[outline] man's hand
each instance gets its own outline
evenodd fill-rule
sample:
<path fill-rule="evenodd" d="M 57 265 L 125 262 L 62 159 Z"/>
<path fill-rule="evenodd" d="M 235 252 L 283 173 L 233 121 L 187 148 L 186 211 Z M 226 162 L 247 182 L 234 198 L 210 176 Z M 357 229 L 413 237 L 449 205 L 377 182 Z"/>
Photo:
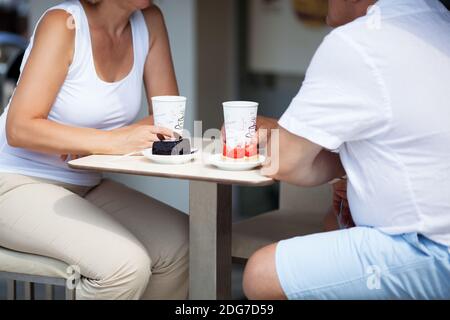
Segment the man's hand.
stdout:
<path fill-rule="evenodd" d="M 313 187 L 322 185 L 334 179 L 345 175 L 345 171 L 338 155 L 323 149 L 323 147 L 300 136 L 298 136 L 280 127 L 277 134 L 271 136 L 267 149 L 268 159 L 261 170 L 261 174 L 272 178 L 276 180 L 287 182 L 302 187 Z"/>
<path fill-rule="evenodd" d="M 257 121 L 257 133 L 254 139 L 258 139 L 258 144 L 262 147 L 266 146 L 267 142 L 270 138 L 271 132 L 271 130 L 278 129 L 278 121 L 277 119 L 260 116 L 258 116 Z M 221 130 L 222 134 L 222 141 L 226 143 L 226 133 L 225 128 L 223 125 Z M 260 136 L 261 130 L 266 130 L 268 134 L 262 135 Z"/>
<path fill-rule="evenodd" d="M 356 227 L 352 217 L 347 197 L 347 180 L 342 180 L 333 185 L 334 192 L 333 199 L 333 211 L 336 217 L 341 228 L 349 228 Z"/>
<path fill-rule="evenodd" d="M 257 133 L 256 137 L 261 148 L 264 148 L 267 144 L 267 143 L 270 139 L 271 135 L 271 131 L 279 128 L 277 119 L 260 116 L 259 116 L 257 120 Z M 262 130 L 265 130 L 264 134 L 263 134 Z"/>

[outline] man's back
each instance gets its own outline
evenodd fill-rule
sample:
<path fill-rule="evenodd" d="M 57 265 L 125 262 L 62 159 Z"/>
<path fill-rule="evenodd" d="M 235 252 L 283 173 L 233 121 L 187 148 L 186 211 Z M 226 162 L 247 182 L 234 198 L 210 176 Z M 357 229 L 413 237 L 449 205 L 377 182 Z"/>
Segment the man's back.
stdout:
<path fill-rule="evenodd" d="M 450 13 L 436 0 L 395 0 L 382 0 L 372 9 L 372 13 L 365 17 L 336 31 L 348 36 L 362 51 L 378 73 L 389 108 L 385 111 L 391 113 L 385 130 L 368 141 L 373 158 L 381 157 L 380 162 L 365 168 L 364 171 L 371 170 L 372 179 L 379 179 L 373 186 L 372 193 L 368 193 L 370 206 L 362 205 L 356 208 L 358 223 L 371 225 L 374 214 L 385 216 L 378 227 L 392 233 L 402 232 L 419 231 L 439 242 L 450 245 L 450 102 Z M 359 142 L 347 145 L 351 153 L 355 152 L 360 146 Z M 363 146 L 365 154 L 369 150 Z M 390 211 L 379 213 L 382 209 Z M 388 190 L 380 192 L 383 187 Z"/>
<path fill-rule="evenodd" d="M 450 14 L 438 0 L 379 0 L 369 14 L 335 30 L 325 39 L 312 62 L 302 89 L 280 122 L 283 127 L 328 149 L 339 148 L 342 161 L 349 177 L 348 195 L 353 217 L 357 225 L 374 227 L 389 234 L 398 234 L 414 232 L 424 235 L 437 242 L 450 246 Z"/>
<path fill-rule="evenodd" d="M 271 137 L 272 146 L 279 146 L 279 170 L 275 178 L 304 186 L 318 185 L 343 175 L 342 164 L 348 176 L 348 199 L 356 226 L 336 231 L 292 238 L 261 249 L 249 260 L 244 277 L 244 289 L 254 299 L 377 299 L 450 299 L 450 46 L 450 17 L 448 11 L 436 0 L 329 0 L 328 24 L 340 27 L 326 37 L 310 65 L 301 90 L 279 122 L 281 128 L 279 138 Z M 335 204 L 343 214 L 341 218 L 347 214 L 344 195 L 336 193 Z M 341 161 L 333 154 L 324 150 L 339 150 Z M 374 3 L 369 15 L 367 8 Z"/>

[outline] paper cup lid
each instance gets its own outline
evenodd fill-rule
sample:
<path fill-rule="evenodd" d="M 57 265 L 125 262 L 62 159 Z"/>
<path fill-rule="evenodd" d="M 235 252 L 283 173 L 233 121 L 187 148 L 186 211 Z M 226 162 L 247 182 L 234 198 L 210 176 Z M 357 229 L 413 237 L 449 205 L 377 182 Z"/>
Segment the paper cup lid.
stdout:
<path fill-rule="evenodd" d="M 183 102 L 187 101 L 187 98 L 182 96 L 154 96 L 156 97 L 151 97 L 152 101 L 165 102 Z"/>
<path fill-rule="evenodd" d="M 233 108 L 233 107 L 238 108 L 254 108 L 259 106 L 259 103 L 255 102 L 247 101 L 230 101 L 228 102 L 224 102 L 223 105 L 224 107 L 228 107 Z"/>

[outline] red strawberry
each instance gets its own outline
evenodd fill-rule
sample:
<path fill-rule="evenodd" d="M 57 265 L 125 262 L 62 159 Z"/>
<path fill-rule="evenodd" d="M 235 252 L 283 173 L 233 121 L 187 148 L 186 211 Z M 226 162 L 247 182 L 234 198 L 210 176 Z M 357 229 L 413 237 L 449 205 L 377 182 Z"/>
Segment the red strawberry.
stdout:
<path fill-rule="evenodd" d="M 230 149 L 225 145 L 224 144 L 223 155 L 223 156 L 233 159 L 242 159 L 245 157 L 246 153 L 245 148 L 239 147 L 233 148 L 235 149 Z"/>
<path fill-rule="evenodd" d="M 249 158 L 252 157 L 257 156 L 258 154 L 258 148 L 257 144 L 249 144 L 251 145 L 247 145 L 245 149 L 245 156 Z"/>

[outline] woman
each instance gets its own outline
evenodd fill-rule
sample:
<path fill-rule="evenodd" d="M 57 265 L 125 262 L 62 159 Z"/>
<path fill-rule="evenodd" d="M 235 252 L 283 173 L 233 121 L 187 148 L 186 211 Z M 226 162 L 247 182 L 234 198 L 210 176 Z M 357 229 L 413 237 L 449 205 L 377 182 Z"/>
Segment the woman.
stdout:
<path fill-rule="evenodd" d="M 39 23 L 23 62 L 21 77 L 9 107 L 1 119 L 0 140 L 0 246 L 15 250 L 54 258 L 78 267 L 82 276 L 77 289 L 77 299 L 183 299 L 187 297 L 188 273 L 187 219 L 185 215 L 157 201 L 115 182 L 101 179 L 101 175 L 68 169 L 66 161 L 73 155 L 111 154 L 118 155 L 148 148 L 161 136 L 172 136 L 171 132 L 153 126 L 152 116 L 132 125 L 140 109 L 143 83 L 148 97 L 159 95 L 179 95 L 165 25 L 161 12 L 147 0 L 65 1 L 46 12 Z"/>

